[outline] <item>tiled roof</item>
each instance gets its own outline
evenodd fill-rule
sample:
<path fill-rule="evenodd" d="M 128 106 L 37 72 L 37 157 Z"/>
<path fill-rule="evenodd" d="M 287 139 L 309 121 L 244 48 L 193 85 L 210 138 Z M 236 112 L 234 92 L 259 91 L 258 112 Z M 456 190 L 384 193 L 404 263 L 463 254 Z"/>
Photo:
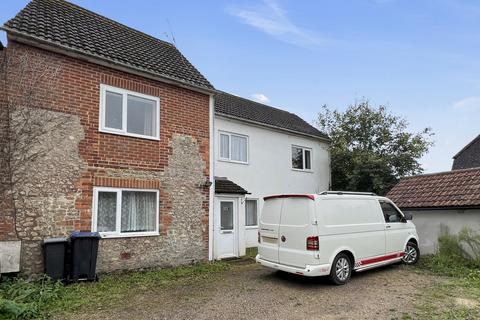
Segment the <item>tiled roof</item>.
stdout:
<path fill-rule="evenodd" d="M 452 170 L 472 168 L 480 167 L 480 135 L 479 135 L 469 143 L 460 151 L 453 157 L 454 161 L 452 166 Z"/>
<path fill-rule="evenodd" d="M 214 89 L 208 81 L 179 51 L 174 45 L 160 40 L 63 0 L 33 0 L 12 19 L 5 23 L 2 29 L 28 39 L 40 41 L 50 45 L 64 48 L 64 49 L 138 70 L 193 86 L 206 89 Z"/>
<path fill-rule="evenodd" d="M 235 183 L 231 181 L 226 178 L 220 177 L 215 177 L 215 193 L 222 194 L 246 194 L 249 192 Z"/>
<path fill-rule="evenodd" d="M 230 94 L 223 92 L 219 92 L 215 98 L 215 110 L 216 114 L 229 116 L 255 122 L 261 124 L 312 136 L 329 140 L 328 136 L 317 129 L 296 115 L 292 113 L 279 109 L 256 102 Z"/>
<path fill-rule="evenodd" d="M 463 207 L 480 206 L 480 168 L 472 169 L 459 170 L 430 174 L 420 175 L 404 178 L 386 195 L 395 202 L 400 208 L 430 208 L 453 207 Z"/>

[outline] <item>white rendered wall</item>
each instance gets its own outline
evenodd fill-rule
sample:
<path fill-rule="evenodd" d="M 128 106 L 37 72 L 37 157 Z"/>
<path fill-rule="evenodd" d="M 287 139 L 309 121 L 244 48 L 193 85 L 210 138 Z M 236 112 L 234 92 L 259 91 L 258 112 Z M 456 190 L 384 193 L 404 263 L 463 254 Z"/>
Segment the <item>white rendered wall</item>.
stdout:
<path fill-rule="evenodd" d="M 293 193 L 317 193 L 321 191 L 328 190 L 330 181 L 330 158 L 328 148 L 328 144 L 317 139 L 301 136 L 224 118 L 216 116 L 215 121 L 215 175 L 219 177 L 226 177 L 251 193 L 246 199 L 258 199 L 258 217 L 260 214 L 263 203 L 263 197 L 267 195 Z M 248 164 L 233 163 L 219 160 L 219 131 L 231 132 L 248 136 Z M 292 169 L 291 160 L 291 149 L 292 145 L 312 148 L 312 172 L 297 171 Z M 246 247 L 257 246 L 257 228 L 245 227 Z"/>
<path fill-rule="evenodd" d="M 468 227 L 480 233 L 480 209 L 467 209 L 465 210 L 417 210 L 419 211 L 404 210 L 402 211 L 412 213 L 413 217 L 413 222 L 415 225 L 419 236 L 420 244 L 420 250 L 422 254 L 428 254 L 435 253 L 438 249 L 438 238 L 441 231 L 442 225 L 448 227 L 449 234 L 456 234 L 464 227 Z"/>

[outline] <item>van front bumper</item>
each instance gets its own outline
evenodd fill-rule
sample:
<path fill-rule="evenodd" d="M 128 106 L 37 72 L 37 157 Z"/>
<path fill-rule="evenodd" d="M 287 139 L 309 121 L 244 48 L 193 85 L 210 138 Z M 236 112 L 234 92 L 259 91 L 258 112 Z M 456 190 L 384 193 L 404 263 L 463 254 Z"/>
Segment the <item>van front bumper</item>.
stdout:
<path fill-rule="evenodd" d="M 300 268 L 273 262 L 266 260 L 262 259 L 258 253 L 255 259 L 256 262 L 266 267 L 300 275 L 313 277 L 318 276 L 322 276 L 329 275 L 330 271 L 330 264 L 322 265 L 306 265 L 305 268 Z"/>

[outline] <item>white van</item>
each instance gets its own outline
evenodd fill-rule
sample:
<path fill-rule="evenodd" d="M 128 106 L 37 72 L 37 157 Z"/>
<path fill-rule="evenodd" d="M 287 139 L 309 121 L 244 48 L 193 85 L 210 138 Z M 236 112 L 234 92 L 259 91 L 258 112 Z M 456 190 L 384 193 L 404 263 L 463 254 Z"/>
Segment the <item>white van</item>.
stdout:
<path fill-rule="evenodd" d="M 407 264 L 413 264 L 418 261 L 420 254 L 418 247 L 418 236 L 414 225 L 411 221 L 411 215 L 402 213 L 389 199 L 370 193 L 362 193 L 329 191 L 316 195 L 311 194 L 293 195 L 279 195 L 266 197 L 260 219 L 258 237 L 259 245 L 256 261 L 264 266 L 305 276 L 319 276 L 328 275 L 335 284 L 343 284 L 348 281 L 353 270 L 360 271 L 388 264 L 402 261 Z"/>

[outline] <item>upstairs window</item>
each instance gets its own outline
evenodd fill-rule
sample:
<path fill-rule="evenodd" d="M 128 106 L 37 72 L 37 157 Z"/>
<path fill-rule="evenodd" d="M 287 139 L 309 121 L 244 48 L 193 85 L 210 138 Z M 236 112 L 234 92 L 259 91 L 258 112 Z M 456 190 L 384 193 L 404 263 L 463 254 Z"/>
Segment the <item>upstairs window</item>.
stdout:
<path fill-rule="evenodd" d="M 148 139 L 159 140 L 159 98 L 145 95 L 118 88 L 101 85 L 101 92 L 100 96 L 101 100 L 100 109 L 100 131 L 104 132 L 124 135 Z"/>
<path fill-rule="evenodd" d="M 296 170 L 298 170 L 311 171 L 312 167 L 311 166 L 311 149 L 309 148 L 302 147 L 296 146 L 292 146 L 292 168 Z"/>
<path fill-rule="evenodd" d="M 246 136 L 230 133 L 224 132 L 220 132 L 220 136 L 219 140 L 220 148 L 219 146 L 220 151 L 219 156 L 220 160 L 235 162 L 244 163 L 248 163 L 248 137 Z"/>

